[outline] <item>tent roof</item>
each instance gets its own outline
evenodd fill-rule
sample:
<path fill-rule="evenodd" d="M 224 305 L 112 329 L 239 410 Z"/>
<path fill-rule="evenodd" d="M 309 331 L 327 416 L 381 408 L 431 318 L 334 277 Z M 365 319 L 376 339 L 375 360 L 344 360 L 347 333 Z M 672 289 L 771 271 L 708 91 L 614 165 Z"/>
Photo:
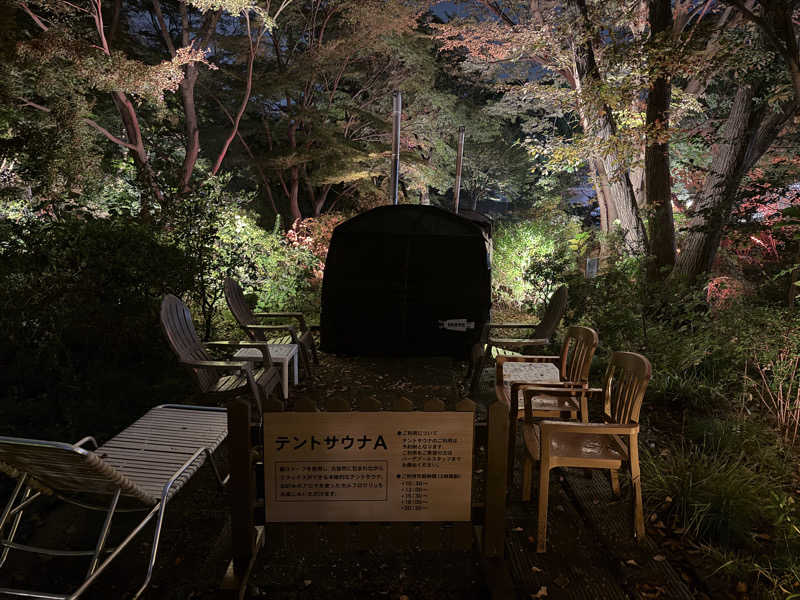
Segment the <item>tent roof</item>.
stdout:
<path fill-rule="evenodd" d="M 432 236 L 484 237 L 482 229 L 470 220 L 438 207 L 423 205 L 387 205 L 380 206 L 360 214 L 337 226 L 334 231 L 335 234 L 350 234 L 369 233 Z"/>

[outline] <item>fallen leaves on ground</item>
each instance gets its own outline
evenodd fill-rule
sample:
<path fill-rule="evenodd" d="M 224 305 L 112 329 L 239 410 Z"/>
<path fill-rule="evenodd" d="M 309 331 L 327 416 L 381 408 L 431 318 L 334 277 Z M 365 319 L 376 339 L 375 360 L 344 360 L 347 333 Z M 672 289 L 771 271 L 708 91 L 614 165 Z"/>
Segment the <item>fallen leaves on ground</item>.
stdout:
<path fill-rule="evenodd" d="M 530 597 L 533 599 L 548 597 L 548 591 L 547 586 L 541 586 L 537 593 L 533 594 L 532 593 Z"/>

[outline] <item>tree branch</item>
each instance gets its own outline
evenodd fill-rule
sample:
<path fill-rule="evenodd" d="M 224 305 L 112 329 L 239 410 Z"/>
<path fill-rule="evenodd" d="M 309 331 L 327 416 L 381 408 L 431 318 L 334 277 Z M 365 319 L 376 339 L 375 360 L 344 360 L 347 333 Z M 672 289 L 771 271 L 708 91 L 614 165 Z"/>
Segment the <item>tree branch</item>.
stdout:
<path fill-rule="evenodd" d="M 83 118 L 82 121 L 102 134 L 108 139 L 116 144 L 132 150 L 137 150 L 137 147 L 116 136 L 93 120 L 88 118 Z M 18 97 L 17 99 L 21 101 L 21 105 L 33 108 L 42 112 L 51 113 L 51 109 L 47 107 L 24 98 Z"/>
<path fill-rule="evenodd" d="M 153 9 L 158 23 L 158 27 L 162 35 L 162 37 L 169 52 L 173 58 L 176 54 L 176 50 L 168 30 L 161 8 L 160 1 L 158 0 L 152 0 Z"/>
<path fill-rule="evenodd" d="M 45 32 L 49 29 L 40 18 L 36 14 L 31 11 L 26 2 L 20 2 L 19 4 L 22 9 L 25 13 L 29 15 L 36 24 L 38 26 Z"/>

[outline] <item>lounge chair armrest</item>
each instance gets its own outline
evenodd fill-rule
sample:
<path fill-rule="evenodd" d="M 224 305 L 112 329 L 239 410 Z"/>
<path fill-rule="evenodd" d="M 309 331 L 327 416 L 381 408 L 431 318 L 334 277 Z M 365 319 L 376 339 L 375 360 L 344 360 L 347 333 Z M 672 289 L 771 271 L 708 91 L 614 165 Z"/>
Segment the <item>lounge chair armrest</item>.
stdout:
<path fill-rule="evenodd" d="M 257 312 L 252 314 L 259 318 L 294 318 L 298 320 L 301 330 L 305 331 L 307 329 L 304 314 L 297 312 Z"/>
<path fill-rule="evenodd" d="M 227 361 L 189 360 L 180 360 L 181 364 L 196 367 L 218 369 L 237 369 L 247 371 L 251 371 L 250 363 L 246 361 Z"/>
<path fill-rule="evenodd" d="M 253 341 L 247 340 L 245 341 L 222 341 L 206 342 L 204 345 L 208 347 L 225 348 L 252 348 L 261 349 L 262 353 L 263 365 L 267 369 L 271 364 L 271 357 L 269 353 L 269 344 L 264 341 Z M 248 361 L 258 362 L 256 358 L 248 358 Z M 240 358 L 234 357 L 235 360 L 241 360 Z"/>
<path fill-rule="evenodd" d="M 246 348 L 250 347 L 261 348 L 268 347 L 268 343 L 261 341 L 214 341 L 210 342 L 205 342 L 204 345 L 208 347 L 218 347 L 241 348 Z"/>
<path fill-rule="evenodd" d="M 603 423 L 584 423 L 544 420 L 539 422 L 543 436 L 561 432 L 568 433 L 574 433 L 588 435 L 633 435 L 639 433 L 639 424 L 635 423 L 627 424 Z"/>
<path fill-rule="evenodd" d="M 73 447 L 78 448 L 82 447 L 85 444 L 91 442 L 94 448 L 94 449 L 98 448 L 98 444 L 94 437 L 90 436 L 86 436 L 73 444 Z"/>
<path fill-rule="evenodd" d="M 295 330 L 296 330 L 296 326 L 287 324 L 281 325 L 268 325 L 252 324 L 248 324 L 243 327 L 254 330 L 263 331 Z"/>

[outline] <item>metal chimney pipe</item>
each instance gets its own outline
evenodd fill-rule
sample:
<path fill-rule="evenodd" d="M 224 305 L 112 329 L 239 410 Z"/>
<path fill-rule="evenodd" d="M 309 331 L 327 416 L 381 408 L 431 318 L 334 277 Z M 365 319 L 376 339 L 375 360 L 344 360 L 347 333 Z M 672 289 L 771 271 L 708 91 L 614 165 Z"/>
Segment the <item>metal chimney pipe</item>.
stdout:
<path fill-rule="evenodd" d="M 459 132 L 457 153 L 456 172 L 456 176 L 454 190 L 454 212 L 458 215 L 459 209 L 461 179 L 463 156 L 465 133 L 465 126 L 459 126 Z"/>
<path fill-rule="evenodd" d="M 393 120 L 392 143 L 392 161 L 391 170 L 390 197 L 394 205 L 397 205 L 399 201 L 399 179 L 400 157 L 400 131 L 402 108 L 402 98 L 400 90 L 393 93 Z"/>

